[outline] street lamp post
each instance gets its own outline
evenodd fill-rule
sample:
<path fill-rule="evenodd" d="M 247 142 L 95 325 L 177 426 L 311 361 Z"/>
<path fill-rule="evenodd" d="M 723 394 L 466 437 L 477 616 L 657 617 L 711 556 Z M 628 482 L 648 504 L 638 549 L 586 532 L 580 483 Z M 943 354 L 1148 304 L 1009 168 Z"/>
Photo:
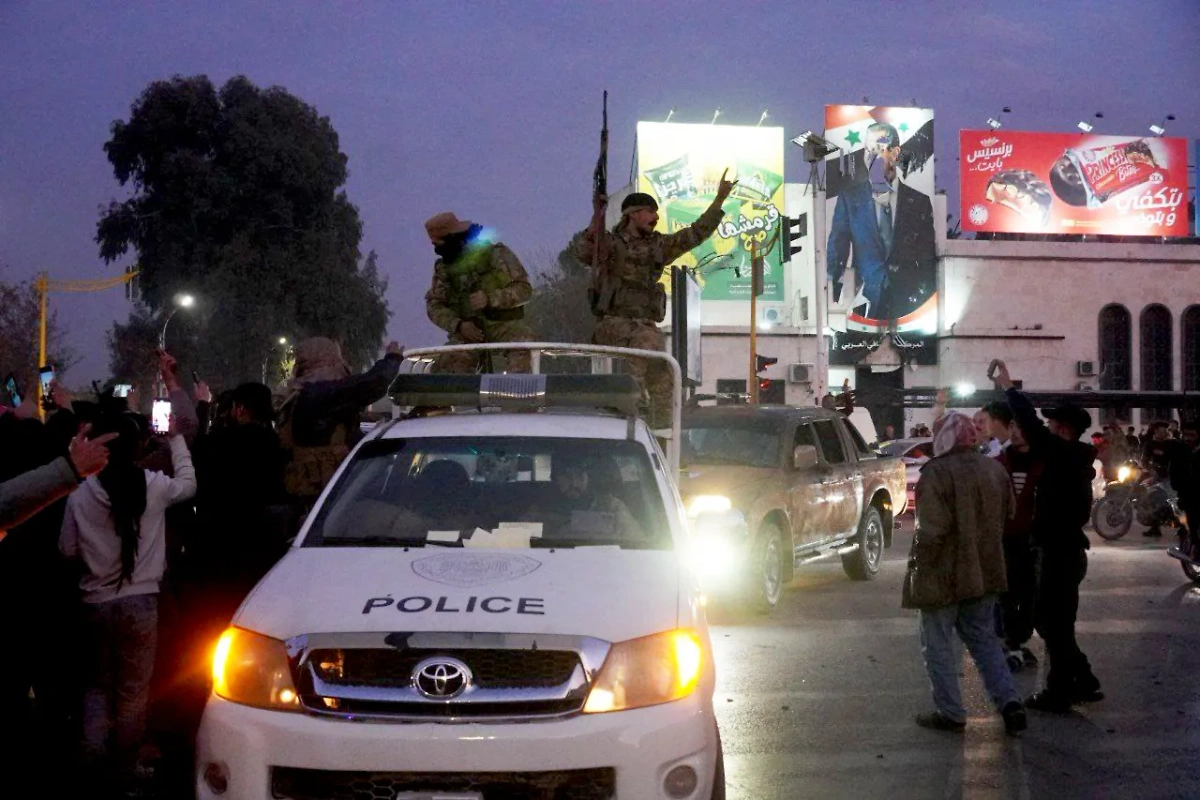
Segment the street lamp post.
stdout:
<path fill-rule="evenodd" d="M 167 317 L 160 333 L 159 342 L 159 348 L 165 350 L 166 342 L 166 334 L 170 321 L 180 309 L 191 308 L 195 303 L 195 299 L 192 295 L 186 294 L 175 296 L 174 300 L 175 306 Z"/>
<path fill-rule="evenodd" d="M 195 298 L 189 294 L 181 294 L 175 296 L 174 301 L 175 306 L 167 316 L 160 333 L 159 340 L 159 349 L 165 351 L 166 347 L 166 335 L 169 324 L 174 315 L 181 309 L 191 308 L 195 303 Z M 156 380 L 156 397 L 162 397 L 165 392 L 165 386 L 163 385 L 161 375 Z"/>

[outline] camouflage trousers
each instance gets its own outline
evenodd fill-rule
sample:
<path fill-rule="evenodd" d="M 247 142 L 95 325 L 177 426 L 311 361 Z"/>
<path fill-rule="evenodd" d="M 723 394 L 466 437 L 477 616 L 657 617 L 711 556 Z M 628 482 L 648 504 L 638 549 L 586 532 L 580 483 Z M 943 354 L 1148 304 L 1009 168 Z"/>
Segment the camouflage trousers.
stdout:
<path fill-rule="evenodd" d="M 475 373 L 480 370 L 481 364 L 486 368 L 487 354 L 462 352 L 438 355 L 431 371 L 441 373 Z M 485 342 L 512 342 L 533 341 L 533 333 L 523 320 L 487 323 L 484 325 Z M 529 373 L 531 369 L 530 352 L 526 351 L 489 351 L 494 363 L 490 372 L 500 372 L 500 358 L 502 355 L 507 372 L 522 373 Z M 456 333 L 452 333 L 447 340 L 446 345 L 462 345 L 471 343 L 465 341 Z"/>
<path fill-rule="evenodd" d="M 673 381 L 670 369 L 665 363 L 655 360 L 632 359 L 627 362 L 628 372 L 636 377 L 642 385 L 649 405 L 647 419 L 653 428 L 670 427 L 672 420 L 671 407 L 673 387 Z M 608 316 L 598 322 L 592 338 L 594 344 L 665 352 L 665 338 L 655 323 L 650 320 Z"/>

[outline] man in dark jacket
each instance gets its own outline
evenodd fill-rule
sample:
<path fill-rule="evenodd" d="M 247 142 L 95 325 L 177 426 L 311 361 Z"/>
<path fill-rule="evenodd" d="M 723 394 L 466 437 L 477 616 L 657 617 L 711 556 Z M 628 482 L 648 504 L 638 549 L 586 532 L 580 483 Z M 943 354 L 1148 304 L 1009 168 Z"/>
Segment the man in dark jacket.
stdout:
<path fill-rule="evenodd" d="M 1092 424 L 1088 412 L 1070 404 L 1046 411 L 1048 426 L 1040 420 L 1033 405 L 1014 385 L 1006 366 L 1000 360 L 993 361 L 988 373 L 1005 393 L 1017 424 L 1033 452 L 1045 465 L 1036 494 L 1032 525 L 1032 539 L 1037 559 L 1037 597 L 1035 603 L 1035 627 L 1046 644 L 1050 664 L 1045 688 L 1027 699 L 1027 708 L 1066 714 L 1073 704 L 1103 699 L 1099 683 L 1076 640 L 1075 627 L 1079 601 L 1079 586 L 1086 574 L 1089 542 L 1082 529 L 1089 519 L 1092 501 L 1091 482 L 1094 476 L 1095 447 L 1078 440 Z"/>
<path fill-rule="evenodd" d="M 403 350 L 397 342 L 390 342 L 383 357 L 365 374 L 352 375 L 337 343 L 325 338 L 316 337 L 301 342 L 296 349 L 296 363 L 288 394 L 279 408 L 278 431 L 285 458 L 284 487 L 293 508 L 301 518 L 311 507 L 350 449 L 362 438 L 358 420 L 362 409 L 384 396 L 398 373 L 403 360 Z"/>

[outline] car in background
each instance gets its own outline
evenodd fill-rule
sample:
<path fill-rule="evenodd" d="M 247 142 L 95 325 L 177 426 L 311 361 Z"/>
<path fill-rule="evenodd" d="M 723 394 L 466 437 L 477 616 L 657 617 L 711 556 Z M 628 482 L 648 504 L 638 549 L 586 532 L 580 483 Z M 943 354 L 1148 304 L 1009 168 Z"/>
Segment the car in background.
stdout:
<path fill-rule="evenodd" d="M 905 510 L 904 467 L 899 460 L 874 453 L 858 430 L 842 413 L 823 409 L 765 405 L 728 405 L 686 409 L 683 415 L 679 483 L 692 528 L 696 567 L 706 592 L 717 597 L 737 598 L 765 613 L 774 608 L 798 565 L 820 558 L 839 557 L 847 574 L 854 580 L 872 580 L 878 572 L 884 548 L 891 543 L 894 516 Z M 715 525 L 719 515 L 725 515 L 723 524 Z"/>
<path fill-rule="evenodd" d="M 922 467 L 933 455 L 931 438 L 905 438 L 882 443 L 878 449 L 881 455 L 899 458 L 905 466 L 906 481 L 907 511 L 915 515 L 916 504 L 915 488 Z"/>

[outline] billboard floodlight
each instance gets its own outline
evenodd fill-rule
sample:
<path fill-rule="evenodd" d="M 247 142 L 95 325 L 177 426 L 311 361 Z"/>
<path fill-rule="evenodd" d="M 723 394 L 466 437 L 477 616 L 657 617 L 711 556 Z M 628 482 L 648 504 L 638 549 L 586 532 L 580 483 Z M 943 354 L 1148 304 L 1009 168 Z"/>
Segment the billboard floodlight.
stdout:
<path fill-rule="evenodd" d="M 1165 127 L 1167 122 L 1176 120 L 1176 116 L 1172 114 L 1168 114 L 1160 124 L 1152 124 L 1150 127 L 1151 132 L 1155 135 L 1159 137 L 1163 136 L 1166 131 Z"/>

